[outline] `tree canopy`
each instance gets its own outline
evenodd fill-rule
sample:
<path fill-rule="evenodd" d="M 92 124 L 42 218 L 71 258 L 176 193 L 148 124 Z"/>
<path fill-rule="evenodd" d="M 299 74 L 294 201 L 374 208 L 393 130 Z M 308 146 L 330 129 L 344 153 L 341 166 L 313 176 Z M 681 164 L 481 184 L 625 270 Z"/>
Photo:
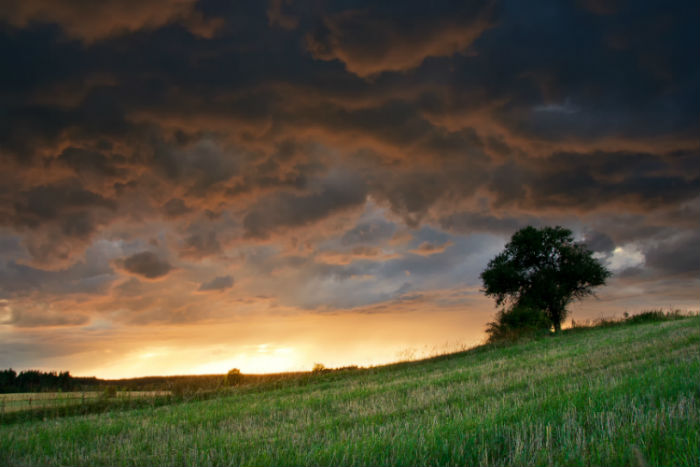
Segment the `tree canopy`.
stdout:
<path fill-rule="evenodd" d="M 567 313 L 567 307 L 572 301 L 581 299 L 593 293 L 592 287 L 603 285 L 611 273 L 592 256 L 592 252 L 583 244 L 575 242 L 571 231 L 561 226 L 538 228 L 528 226 L 515 233 L 503 251 L 490 261 L 486 269 L 482 272 L 481 277 L 486 295 L 495 298 L 498 306 L 507 304 L 540 309 L 546 314 L 557 332 L 561 330 L 561 324 Z"/>

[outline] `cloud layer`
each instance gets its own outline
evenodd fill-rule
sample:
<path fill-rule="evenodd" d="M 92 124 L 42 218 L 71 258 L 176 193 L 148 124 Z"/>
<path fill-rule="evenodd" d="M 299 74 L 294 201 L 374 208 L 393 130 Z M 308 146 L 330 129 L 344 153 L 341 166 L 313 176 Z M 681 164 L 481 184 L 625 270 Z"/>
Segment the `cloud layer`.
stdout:
<path fill-rule="evenodd" d="M 11 125 L 0 125 L 0 328 L 13 337 L 26 330 L 132 329 L 154 325 L 223 324 L 247 317 L 255 321 L 313 313 L 379 313 L 463 309 L 465 313 L 484 313 L 485 302 L 474 299 L 480 272 L 515 230 L 526 225 L 566 225 L 617 272 L 611 287 L 598 294 L 611 309 L 634 307 L 642 290 L 648 306 L 695 306 L 700 264 L 697 219 L 700 214 L 699 121 L 700 110 L 699 13 L 697 2 L 546 2 L 536 5 L 505 1 L 425 2 L 210 1 L 184 0 L 165 2 L 118 0 L 100 2 L 26 0 L 6 3 L 0 18 L 0 113 Z"/>

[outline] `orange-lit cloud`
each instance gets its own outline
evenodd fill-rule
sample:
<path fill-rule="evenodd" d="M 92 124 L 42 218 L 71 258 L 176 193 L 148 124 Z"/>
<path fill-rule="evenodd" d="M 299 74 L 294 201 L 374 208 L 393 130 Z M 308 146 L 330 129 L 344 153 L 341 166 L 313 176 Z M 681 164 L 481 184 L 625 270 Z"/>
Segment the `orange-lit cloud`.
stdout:
<path fill-rule="evenodd" d="M 136 1 L 128 0 L 89 2 L 70 0 L 12 0 L 4 3 L 0 18 L 21 29 L 35 23 L 55 23 L 60 25 L 68 36 L 90 42 L 112 36 L 131 33 L 143 29 L 156 29 L 173 22 L 180 23 L 194 34 L 204 37 L 211 37 L 222 24 L 221 18 L 208 19 L 195 9 L 196 0 Z"/>
<path fill-rule="evenodd" d="M 363 78 L 387 71 L 406 71 L 420 66 L 423 61 L 430 57 L 448 57 L 459 52 L 463 53 L 483 32 L 491 26 L 492 6 L 488 4 L 464 13 L 462 17 L 414 18 L 403 20 L 401 15 L 389 15 L 385 12 L 371 9 L 363 10 L 350 10 L 331 16 L 325 17 L 322 28 L 306 36 L 307 47 L 315 58 L 323 60 L 341 60 L 348 71 Z"/>

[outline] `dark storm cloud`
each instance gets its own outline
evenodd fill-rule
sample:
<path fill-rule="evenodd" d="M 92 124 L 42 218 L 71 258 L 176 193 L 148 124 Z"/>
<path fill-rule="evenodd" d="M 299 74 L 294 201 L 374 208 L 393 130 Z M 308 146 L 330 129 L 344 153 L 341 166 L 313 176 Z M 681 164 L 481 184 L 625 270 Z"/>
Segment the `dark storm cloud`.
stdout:
<path fill-rule="evenodd" d="M 201 291 L 219 291 L 228 289 L 232 287 L 234 283 L 233 277 L 229 275 L 224 276 L 219 276 L 201 284 L 198 290 Z"/>
<path fill-rule="evenodd" d="M 118 263 L 128 272 L 150 279 L 154 279 L 162 277 L 168 274 L 173 268 L 168 261 L 162 259 L 155 253 L 148 251 L 137 253 L 125 258 Z"/>
<path fill-rule="evenodd" d="M 116 205 L 114 201 L 106 198 L 99 194 L 83 189 L 73 181 L 70 180 L 60 184 L 39 186 L 19 193 L 13 206 L 14 216 L 9 221 L 16 226 L 34 228 L 53 221 L 58 222 L 65 234 L 81 237 L 90 234 L 94 229 L 90 213 L 95 208 L 114 209 Z"/>
<path fill-rule="evenodd" d="M 647 251 L 645 251 L 645 265 L 654 268 L 664 273 L 686 275 L 697 278 L 700 268 L 700 233 L 696 231 L 691 233 L 685 233 L 661 240 Z"/>
<path fill-rule="evenodd" d="M 594 252 L 603 253 L 610 253 L 615 247 L 615 243 L 609 236 L 604 233 L 596 231 L 590 231 L 585 233 L 584 241 L 588 249 Z"/>
<path fill-rule="evenodd" d="M 495 116 L 515 134 L 552 141 L 560 141 L 573 138 L 584 141 L 605 136 L 645 137 L 675 132 L 696 141 L 695 132 L 700 98 L 696 82 L 700 76 L 700 65 L 689 57 L 697 51 L 697 44 L 690 45 L 690 38 L 696 35 L 699 9 L 697 3 L 688 1 L 676 2 L 671 7 L 667 2 L 653 1 L 627 3 L 611 16 L 599 16 L 565 2 L 547 1 L 534 6 L 504 1 L 498 26 L 486 32 L 479 42 L 480 54 L 472 60 L 458 63 L 457 74 L 464 79 L 461 89 L 480 88 L 492 98 L 504 97 L 508 100 L 495 111 Z"/>
<path fill-rule="evenodd" d="M 68 147 L 55 159 L 56 165 L 64 165 L 72 169 L 78 175 L 85 173 L 99 177 L 110 178 L 125 174 L 125 170 L 118 165 L 127 161 L 124 158 L 118 155 L 111 157 L 105 156 L 102 152 L 78 147 Z M 48 166 L 51 167 L 51 162 Z"/>
<path fill-rule="evenodd" d="M 176 218 L 184 215 L 192 211 L 183 200 L 178 198 L 173 198 L 168 201 L 162 206 L 163 211 L 167 217 L 172 218 Z"/>
<path fill-rule="evenodd" d="M 199 197 L 204 195 L 219 183 L 228 181 L 239 172 L 238 163 L 240 156 L 234 148 L 224 148 L 215 141 L 209 138 L 203 138 L 193 144 L 179 146 L 175 144 L 158 144 L 154 149 L 152 163 L 169 179 L 177 181 L 184 181 L 187 185 L 189 194 Z"/>
<path fill-rule="evenodd" d="M 109 223 L 117 207 L 115 200 L 83 188 L 77 180 L 67 179 L 60 182 L 40 185 L 24 190 L 0 193 L 0 199 L 4 199 L 6 210 L 0 210 L 0 223 L 14 228 L 23 235 L 23 243 L 35 264 L 51 268 L 55 266 L 61 267 L 73 260 L 76 253 L 82 252 L 98 229 Z M 17 187 L 17 180 L 6 177 L 7 188 Z"/>
<path fill-rule="evenodd" d="M 267 12 L 268 19 L 271 26 L 278 26 L 282 28 L 291 30 L 297 28 L 299 24 L 299 19 L 292 14 L 285 11 L 286 4 L 289 5 L 293 2 L 290 0 L 270 0 Z"/>
<path fill-rule="evenodd" d="M 146 250 L 148 243 L 173 247 L 184 274 L 258 240 L 283 243 L 306 229 L 327 245 L 295 243 L 296 253 L 270 257 L 256 270 L 261 276 L 286 269 L 308 271 L 308 291 L 326 275 L 344 280 L 345 293 L 359 295 L 365 275 L 378 274 L 371 297 L 393 297 L 410 270 L 414 289 L 443 270 L 472 275 L 458 264 L 475 253 L 458 238 L 487 233 L 503 238 L 524 225 L 542 225 L 559 216 L 578 216 L 592 248 L 603 253 L 629 242 L 639 246 L 655 274 L 692 271 L 690 241 L 696 229 L 700 169 L 697 165 L 700 73 L 697 2 L 516 2 L 390 2 L 242 1 L 106 1 L 87 6 L 83 2 L 10 1 L 0 14 L 0 114 L 10 125 L 0 125 L 0 223 L 20 240 L 21 257 L 3 252 L 4 292 L 79 293 L 103 290 L 109 275 L 61 292 L 56 275 L 78 263 L 90 244 L 105 238 L 124 248 L 112 264 L 140 277 L 173 279 L 171 263 Z M 114 294 L 131 300 L 141 322 L 197 319 L 196 310 L 183 308 L 168 316 L 169 303 L 138 302 L 138 294 L 159 283 L 129 281 L 112 288 Z M 415 238 L 404 248 L 436 254 L 404 255 L 386 248 L 395 232 L 428 225 L 450 232 L 456 238 Z M 368 203 L 382 210 L 377 218 L 335 226 L 336 238 L 322 228 L 302 229 L 335 218 L 358 216 Z M 334 290 L 329 288 L 312 302 L 334 301 Z M 437 252 L 449 240 L 452 257 Z M 207 271 L 205 277 L 221 277 L 223 269 Z"/>
<path fill-rule="evenodd" d="M 698 151 L 677 153 L 657 154 L 605 152 L 583 153 L 556 153 L 547 158 L 518 162 L 514 161 L 494 171 L 489 187 L 496 197 L 497 204 L 512 204 L 523 207 L 554 209 L 570 208 L 579 211 L 588 211 L 603 206 L 610 205 L 634 211 L 668 206 L 695 198 L 700 187 L 700 169 L 691 166 L 690 161 L 697 156 Z"/>
<path fill-rule="evenodd" d="M 403 71 L 418 67 L 427 57 L 449 57 L 458 52 L 464 52 L 487 29 L 491 26 L 493 2 L 481 1 L 463 2 L 449 11 L 440 11 L 440 5 L 434 5 L 428 15 L 421 4 L 403 3 L 400 16 L 396 14 L 395 5 L 390 2 L 373 2 L 360 9 L 351 9 L 325 16 L 320 27 L 306 36 L 307 47 L 315 58 L 323 60 L 341 60 L 349 72 L 365 77 L 388 71 Z"/>
<path fill-rule="evenodd" d="M 325 180 L 309 194 L 281 193 L 270 197 L 264 198 L 251 207 L 243 221 L 247 236 L 257 238 L 265 238 L 274 231 L 286 227 L 302 226 L 326 217 L 333 213 L 364 204 L 367 192 L 364 183 L 351 175 L 342 178 L 338 174 Z"/>
<path fill-rule="evenodd" d="M 111 36 L 125 34 L 142 29 L 155 29 L 173 22 L 180 22 L 193 33 L 208 37 L 212 35 L 221 24 L 220 20 L 206 19 L 195 7 L 198 0 L 168 0 L 164 1 L 142 0 L 114 0 L 86 3 L 79 0 L 60 0 L 56 1 L 30 0 L 9 0 L 4 3 L 0 14 L 0 18 L 15 27 L 22 28 L 35 23 L 54 23 L 59 25 L 68 36 L 82 39 L 90 42 Z"/>
<path fill-rule="evenodd" d="M 371 190 L 372 195 L 379 200 L 387 202 L 394 213 L 398 214 L 406 224 L 412 227 L 419 226 L 433 206 L 441 202 L 446 202 L 450 204 L 455 200 L 471 198 L 479 188 L 485 183 L 486 177 L 484 164 L 468 159 L 464 161 L 454 162 L 447 162 L 441 165 L 442 169 L 435 167 L 425 167 L 421 170 L 396 170 L 376 171 L 372 179 Z"/>
<path fill-rule="evenodd" d="M 83 259 L 64 269 L 56 270 L 48 270 L 38 269 L 18 262 L 21 258 L 0 263 L 0 298 L 12 298 L 28 296 L 32 293 L 37 292 L 60 295 L 75 294 L 103 294 L 109 285 L 116 279 L 116 275 L 111 267 L 109 254 L 102 249 L 100 243 L 89 248 L 86 252 Z M 4 259 L 10 255 L 3 254 Z"/>
<path fill-rule="evenodd" d="M 215 231 L 208 231 L 194 233 L 186 237 L 184 241 L 184 246 L 180 252 L 181 255 L 186 257 L 201 258 L 208 256 L 214 255 L 222 251 L 222 247 Z"/>

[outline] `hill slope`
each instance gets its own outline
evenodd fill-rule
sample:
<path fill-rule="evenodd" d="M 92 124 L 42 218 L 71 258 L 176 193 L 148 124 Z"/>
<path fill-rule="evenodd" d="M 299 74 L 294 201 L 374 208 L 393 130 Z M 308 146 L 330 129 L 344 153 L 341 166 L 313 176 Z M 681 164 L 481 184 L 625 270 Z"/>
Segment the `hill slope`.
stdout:
<path fill-rule="evenodd" d="M 351 372 L 320 375 L 316 381 L 303 386 L 289 384 L 278 387 L 242 388 L 217 399 L 158 407 L 0 426 L 0 464 L 85 465 L 573 465 L 698 465 L 700 454 L 700 320 L 696 317 L 674 321 L 591 329 L 502 348 L 483 348 L 428 360 Z"/>

